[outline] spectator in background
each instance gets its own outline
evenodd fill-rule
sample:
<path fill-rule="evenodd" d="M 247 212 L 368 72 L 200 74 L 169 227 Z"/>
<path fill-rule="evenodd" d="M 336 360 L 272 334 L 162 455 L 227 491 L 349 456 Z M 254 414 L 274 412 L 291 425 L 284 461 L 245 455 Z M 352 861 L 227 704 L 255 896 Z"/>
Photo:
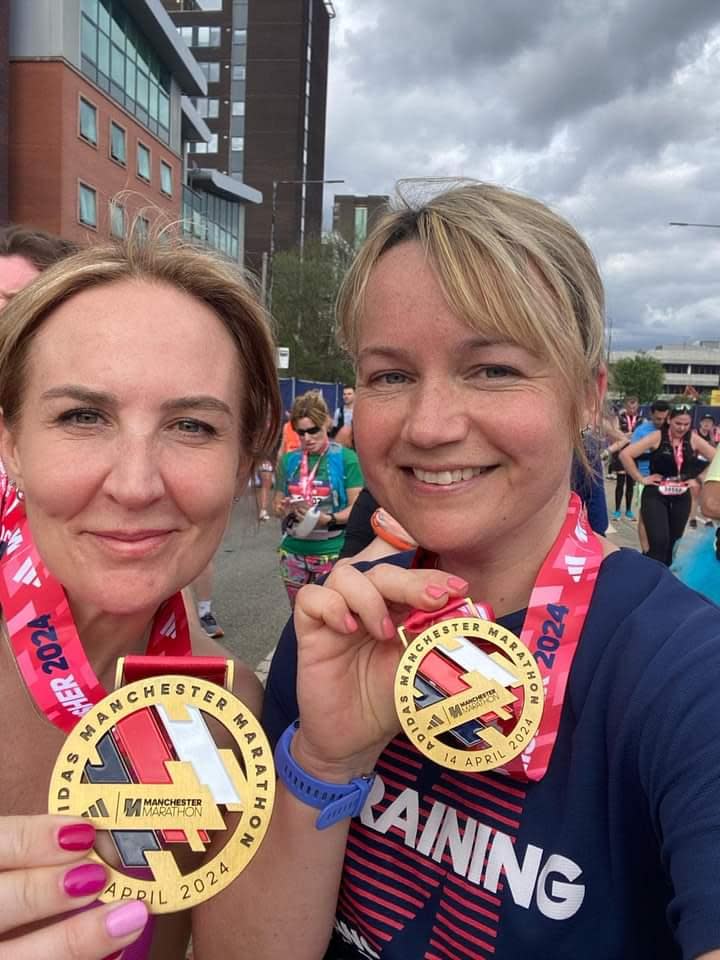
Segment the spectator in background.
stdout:
<path fill-rule="evenodd" d="M 351 386 L 345 386 L 343 389 L 343 406 L 336 408 L 333 418 L 333 424 L 331 428 L 328 432 L 331 437 L 344 446 L 353 447 L 352 434 L 352 428 L 353 408 L 355 397 L 355 389 Z"/>
<path fill-rule="evenodd" d="M 18 292 L 44 270 L 75 251 L 76 247 L 72 242 L 40 230 L 20 225 L 11 225 L 0 228 L 0 310 Z"/>
<path fill-rule="evenodd" d="M 280 458 L 286 453 L 299 449 L 301 445 L 300 439 L 293 427 L 291 419 L 291 411 L 285 411 L 286 421 L 283 427 L 281 445 L 279 453 Z"/>

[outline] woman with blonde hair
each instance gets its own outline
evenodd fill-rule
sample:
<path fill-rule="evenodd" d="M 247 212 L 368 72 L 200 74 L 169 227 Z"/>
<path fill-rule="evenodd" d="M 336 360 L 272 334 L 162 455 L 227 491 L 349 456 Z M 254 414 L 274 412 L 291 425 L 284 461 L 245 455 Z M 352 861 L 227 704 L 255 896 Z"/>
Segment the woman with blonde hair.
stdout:
<path fill-rule="evenodd" d="M 193 626 L 181 594 L 212 558 L 223 534 L 236 491 L 244 490 L 257 461 L 266 456 L 279 429 L 281 411 L 272 339 L 263 309 L 236 269 L 214 257 L 167 238 L 94 246 L 65 259 L 16 295 L 0 316 L 0 453 L 6 472 L 0 478 L 1 539 L 0 582 L 4 636 L 0 646 L 0 728 L 5 732 L 0 787 L 0 956 L 21 960 L 32 957 L 102 958 L 106 956 L 184 958 L 192 925 L 196 960 L 218 957 L 202 904 L 192 911 L 164 916 L 152 928 L 144 902 L 132 899 L 90 907 L 109 882 L 105 866 L 88 858 L 99 839 L 91 822 L 81 817 L 46 816 L 49 776 L 65 737 L 80 716 L 112 688 L 117 658 L 141 653 L 228 658 L 228 653 Z M 262 692 L 251 670 L 237 663 L 234 690 L 251 709 L 258 711 Z M 129 848 L 129 862 L 140 863 L 138 851 Z"/>
<path fill-rule="evenodd" d="M 590 250 L 568 222 L 535 200 L 488 184 L 467 184 L 448 190 L 416 208 L 401 207 L 378 222 L 349 271 L 337 305 L 340 329 L 357 365 L 354 435 L 369 490 L 421 546 L 363 570 L 344 564 L 298 594 L 294 617 L 278 645 L 266 687 L 264 724 L 277 745 L 278 797 L 267 845 L 232 891 L 248 954 L 266 960 L 472 958 L 586 960 L 720 957 L 718 853 L 720 833 L 720 723 L 717 718 L 717 677 L 720 672 L 720 614 L 662 567 L 594 534 L 570 482 L 573 452 L 585 463 L 581 430 L 598 419 L 605 387 L 602 285 Z"/>
<path fill-rule="evenodd" d="M 345 526 L 351 510 L 363 486 L 363 479 L 357 456 L 354 451 L 330 439 L 328 433 L 331 420 L 325 400 L 319 391 L 311 391 L 296 398 L 291 409 L 290 423 L 302 442 L 300 448 L 283 454 L 278 464 L 273 508 L 275 515 L 282 518 L 283 537 L 279 549 L 282 576 L 292 607 L 299 588 L 327 575 L 339 557 L 344 542 Z"/>

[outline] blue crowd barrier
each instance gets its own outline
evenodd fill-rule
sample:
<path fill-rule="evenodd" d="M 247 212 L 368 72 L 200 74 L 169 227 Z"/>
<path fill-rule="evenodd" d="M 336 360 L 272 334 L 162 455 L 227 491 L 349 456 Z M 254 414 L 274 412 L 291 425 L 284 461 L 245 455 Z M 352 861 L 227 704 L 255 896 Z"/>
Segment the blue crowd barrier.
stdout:
<path fill-rule="evenodd" d="M 315 381 L 296 378 L 281 378 L 279 381 L 284 410 L 289 411 L 295 398 L 312 390 L 319 390 L 323 395 L 331 415 L 342 404 L 342 396 L 343 384 Z"/>

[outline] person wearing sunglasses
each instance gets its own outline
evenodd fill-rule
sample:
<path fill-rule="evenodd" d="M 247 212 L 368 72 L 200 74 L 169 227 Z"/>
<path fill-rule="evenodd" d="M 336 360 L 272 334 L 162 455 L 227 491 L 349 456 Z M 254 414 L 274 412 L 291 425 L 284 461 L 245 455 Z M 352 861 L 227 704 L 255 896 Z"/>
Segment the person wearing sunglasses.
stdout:
<path fill-rule="evenodd" d="M 276 516 L 282 518 L 283 535 L 279 550 L 282 576 L 292 607 L 298 590 L 305 584 L 315 582 L 329 573 L 339 556 L 344 542 L 345 528 L 350 511 L 363 486 L 363 477 L 355 451 L 329 439 L 328 431 L 331 421 L 326 403 L 319 391 L 312 391 L 296 398 L 291 411 L 290 422 L 301 442 L 301 448 L 282 455 L 278 465 L 273 509 Z"/>
<path fill-rule="evenodd" d="M 675 545 L 682 536 L 689 517 L 692 503 L 691 486 L 697 484 L 697 477 L 714 457 L 716 449 L 696 434 L 691 432 L 692 420 L 691 408 L 681 405 L 671 408 L 668 423 L 620 451 L 620 459 L 629 476 L 644 486 L 641 502 L 641 512 L 647 535 L 649 547 L 647 555 L 670 567 Z M 636 460 L 649 453 L 649 476 L 641 476 Z"/>

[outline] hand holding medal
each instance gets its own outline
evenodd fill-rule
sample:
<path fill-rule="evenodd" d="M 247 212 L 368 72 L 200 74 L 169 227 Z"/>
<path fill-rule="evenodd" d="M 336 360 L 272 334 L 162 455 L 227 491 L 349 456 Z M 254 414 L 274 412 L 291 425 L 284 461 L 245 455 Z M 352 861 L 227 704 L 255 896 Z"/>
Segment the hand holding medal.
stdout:
<path fill-rule="evenodd" d="M 336 567 L 322 586 L 308 585 L 299 593 L 295 613 L 298 642 L 298 699 L 301 721 L 294 748 L 295 757 L 304 768 L 337 780 L 371 771 L 380 753 L 400 728 L 393 704 L 394 676 L 403 651 L 395 627 L 411 610 L 438 611 L 453 597 L 460 597 L 467 589 L 467 582 L 435 570 L 408 570 L 389 564 L 380 564 L 363 574 L 351 566 Z"/>

